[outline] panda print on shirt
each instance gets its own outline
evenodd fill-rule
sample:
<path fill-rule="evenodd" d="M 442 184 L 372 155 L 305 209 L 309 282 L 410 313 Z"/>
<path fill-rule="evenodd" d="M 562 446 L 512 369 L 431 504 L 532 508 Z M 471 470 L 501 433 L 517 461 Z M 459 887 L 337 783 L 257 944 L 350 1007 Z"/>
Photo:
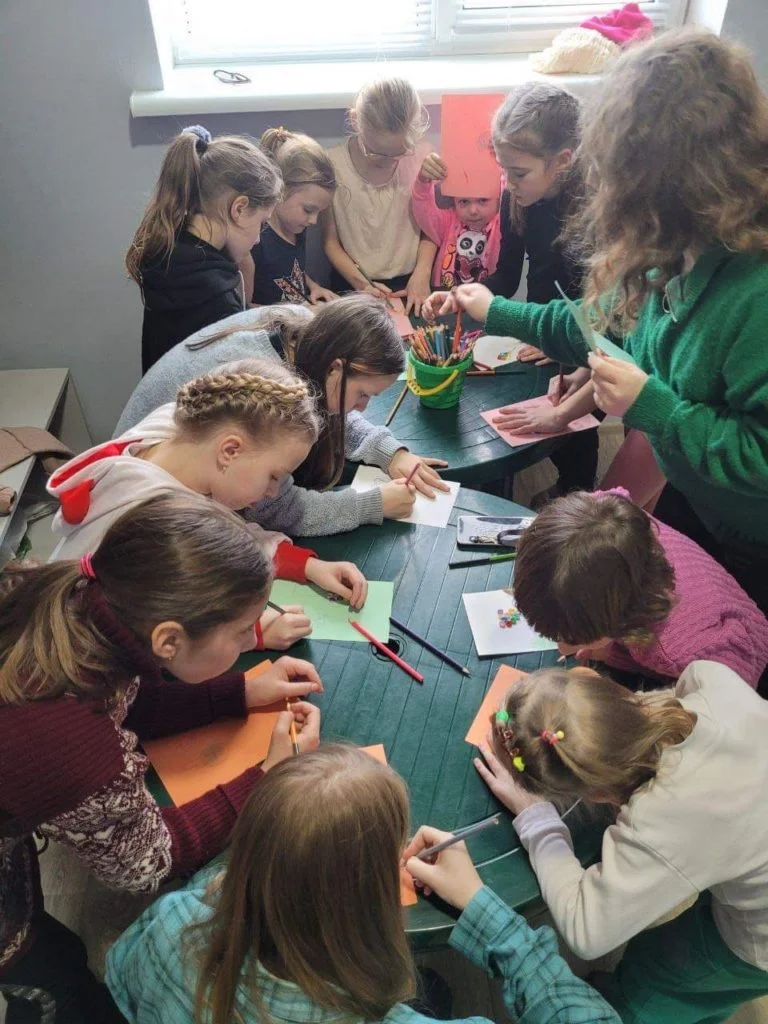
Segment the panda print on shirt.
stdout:
<path fill-rule="evenodd" d="M 462 230 L 457 236 L 455 243 L 447 247 L 441 270 L 441 287 L 449 289 L 461 284 L 483 281 L 489 274 L 483 260 L 483 254 L 487 245 L 487 236 L 485 232 Z"/>

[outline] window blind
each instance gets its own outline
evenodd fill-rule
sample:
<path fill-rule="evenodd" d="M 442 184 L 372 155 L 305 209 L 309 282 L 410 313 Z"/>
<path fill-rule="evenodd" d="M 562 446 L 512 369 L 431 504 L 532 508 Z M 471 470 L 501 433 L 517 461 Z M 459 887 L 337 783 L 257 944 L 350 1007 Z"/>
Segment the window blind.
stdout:
<path fill-rule="evenodd" d="M 539 0 L 481 0 L 450 0 L 453 4 L 452 31 L 455 35 L 503 33 L 518 30 L 543 30 L 552 32 L 577 25 L 589 17 L 605 14 L 619 6 L 618 0 L 559 0 L 555 2 L 543 2 Z M 643 13 L 652 19 L 657 28 L 665 27 L 680 8 L 680 0 L 640 0 L 639 6 Z"/>

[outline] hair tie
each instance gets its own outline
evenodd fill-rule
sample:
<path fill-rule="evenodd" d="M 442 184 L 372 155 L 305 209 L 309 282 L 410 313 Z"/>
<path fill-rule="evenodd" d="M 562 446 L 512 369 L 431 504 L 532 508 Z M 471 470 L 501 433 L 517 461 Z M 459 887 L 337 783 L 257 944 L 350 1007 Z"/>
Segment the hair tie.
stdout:
<path fill-rule="evenodd" d="M 89 580 L 96 580 L 97 578 L 95 570 L 92 563 L 93 556 L 90 552 L 83 555 L 80 560 L 80 569 L 82 576 Z"/>
<path fill-rule="evenodd" d="M 196 136 L 197 140 L 195 147 L 198 154 L 202 155 L 207 149 L 213 138 L 210 132 L 203 125 L 192 125 L 186 127 L 182 130 L 182 134 L 190 134 Z"/>
<path fill-rule="evenodd" d="M 552 746 L 556 746 L 556 744 L 565 738 L 565 733 L 561 730 L 554 732 L 545 729 L 540 734 L 541 739 Z"/>

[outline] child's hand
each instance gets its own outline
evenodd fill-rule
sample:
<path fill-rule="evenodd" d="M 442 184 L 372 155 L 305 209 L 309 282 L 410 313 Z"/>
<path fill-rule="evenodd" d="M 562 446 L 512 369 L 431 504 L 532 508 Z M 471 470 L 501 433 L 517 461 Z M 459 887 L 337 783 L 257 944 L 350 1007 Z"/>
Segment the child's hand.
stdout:
<path fill-rule="evenodd" d="M 406 294 L 405 309 L 406 315 L 412 315 L 418 316 L 422 315 L 423 305 L 429 296 L 431 288 L 430 279 L 430 271 L 423 273 L 415 271 L 408 280 L 406 288 Z"/>
<path fill-rule="evenodd" d="M 314 666 L 310 662 L 285 656 L 280 658 L 264 672 L 252 679 L 245 679 L 245 693 L 246 705 L 249 709 L 266 706 L 275 702 L 293 699 L 312 693 L 323 692 L 324 687 Z"/>
<path fill-rule="evenodd" d="M 406 486 L 405 477 L 380 487 L 382 502 L 383 516 L 387 519 L 399 519 L 406 518 L 412 513 L 415 500 L 416 489 L 412 483 Z"/>
<path fill-rule="evenodd" d="M 372 295 L 377 298 L 381 299 L 385 299 L 391 294 L 391 289 L 381 282 L 375 282 L 372 284 L 367 283 L 362 287 L 357 290 Z"/>
<path fill-rule="evenodd" d="M 553 406 L 546 406 L 520 409 L 513 406 L 500 408 L 498 415 L 493 418 L 493 424 L 497 429 L 512 431 L 523 434 L 546 434 L 555 433 L 564 429 L 567 425 L 567 421 Z"/>
<path fill-rule="evenodd" d="M 495 295 L 485 286 L 478 283 L 471 283 L 458 286 L 452 294 L 454 308 L 464 310 L 472 319 L 484 324 Z M 449 310 L 444 307 L 439 311 L 443 316 Z"/>
<path fill-rule="evenodd" d="M 453 834 L 423 825 L 405 849 L 403 855 L 403 861 L 407 870 L 424 889 L 427 894 L 432 891 L 456 908 L 463 910 L 483 886 L 482 882 L 463 842 L 459 842 L 437 854 L 435 863 L 421 860 L 415 855 L 449 838 Z"/>
<path fill-rule="evenodd" d="M 309 288 L 309 294 L 308 296 L 310 304 L 314 305 L 320 302 L 330 302 L 340 297 L 334 292 L 321 286 L 313 281 Z"/>
<path fill-rule="evenodd" d="M 444 179 L 447 174 L 447 167 L 437 153 L 431 153 L 425 157 L 419 172 L 419 177 L 421 181 L 426 182 L 439 181 Z"/>
<path fill-rule="evenodd" d="M 448 291 L 437 291 L 430 294 L 423 304 L 422 309 L 422 317 L 428 321 L 432 321 L 440 314 L 443 309 L 447 312 L 455 313 L 458 308 L 453 297 L 453 293 Z"/>
<path fill-rule="evenodd" d="M 560 379 L 558 375 L 552 377 L 549 382 L 548 389 L 548 397 L 551 404 L 555 407 L 577 392 L 590 378 L 590 372 L 588 368 L 580 368 L 571 373 L 564 375 L 563 380 L 566 387 L 564 393 L 560 396 L 559 389 Z"/>
<path fill-rule="evenodd" d="M 296 701 L 291 704 L 291 710 L 281 712 L 275 724 L 267 756 L 261 768 L 265 773 L 282 761 L 293 756 L 292 742 L 290 732 L 291 721 L 295 722 L 297 733 L 297 743 L 301 752 L 306 753 L 318 748 L 320 741 L 320 710 L 307 702 Z"/>
<path fill-rule="evenodd" d="M 347 602 L 352 610 L 360 610 L 364 605 L 367 595 L 368 585 L 366 579 L 357 567 L 352 562 L 328 562 L 315 558 L 311 558 L 306 562 L 305 573 L 307 580 L 323 590 L 341 597 Z"/>
<path fill-rule="evenodd" d="M 594 398 L 598 407 L 608 414 L 623 417 L 635 402 L 643 389 L 648 378 L 647 374 L 637 366 L 603 354 L 590 353 L 588 361 L 591 369 L 594 386 Z"/>
<path fill-rule="evenodd" d="M 517 360 L 524 363 L 533 362 L 537 366 L 552 364 L 555 361 L 546 356 L 543 351 L 531 345 L 525 345 L 518 351 Z"/>
<path fill-rule="evenodd" d="M 285 605 L 285 614 L 281 614 L 272 609 L 267 609 L 263 614 L 260 620 L 261 624 L 264 648 L 274 650 L 284 650 L 312 632 L 310 619 L 304 614 L 303 607 L 296 605 Z"/>
<path fill-rule="evenodd" d="M 447 467 L 448 463 L 441 459 L 423 458 L 415 455 L 404 448 L 397 451 L 390 462 L 388 469 L 389 476 L 394 480 L 408 478 L 414 467 L 419 466 L 411 482 L 417 491 L 431 499 L 435 497 L 434 489 L 448 492 L 449 488 L 432 466 Z"/>
<path fill-rule="evenodd" d="M 478 757 L 474 758 L 474 766 L 495 797 L 502 803 L 514 814 L 518 814 L 535 803 L 544 802 L 542 798 L 530 793 L 516 781 L 511 770 L 507 769 L 491 750 L 490 746 L 491 738 L 487 742 L 480 744 L 479 748 L 484 760 Z"/>

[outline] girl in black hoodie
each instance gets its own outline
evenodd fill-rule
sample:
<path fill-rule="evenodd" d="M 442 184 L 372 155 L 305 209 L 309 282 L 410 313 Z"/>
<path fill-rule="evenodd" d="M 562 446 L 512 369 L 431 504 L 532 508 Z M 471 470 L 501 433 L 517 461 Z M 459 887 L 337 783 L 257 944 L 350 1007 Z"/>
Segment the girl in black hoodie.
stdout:
<path fill-rule="evenodd" d="M 238 263 L 258 240 L 263 225 L 282 193 L 282 177 L 276 165 L 251 139 L 225 135 L 214 140 L 205 128 L 191 125 L 173 140 L 164 159 L 156 189 L 125 258 L 128 274 L 141 288 L 144 305 L 142 340 L 142 370 L 143 374 L 171 347 L 198 330 L 247 307 Z"/>

